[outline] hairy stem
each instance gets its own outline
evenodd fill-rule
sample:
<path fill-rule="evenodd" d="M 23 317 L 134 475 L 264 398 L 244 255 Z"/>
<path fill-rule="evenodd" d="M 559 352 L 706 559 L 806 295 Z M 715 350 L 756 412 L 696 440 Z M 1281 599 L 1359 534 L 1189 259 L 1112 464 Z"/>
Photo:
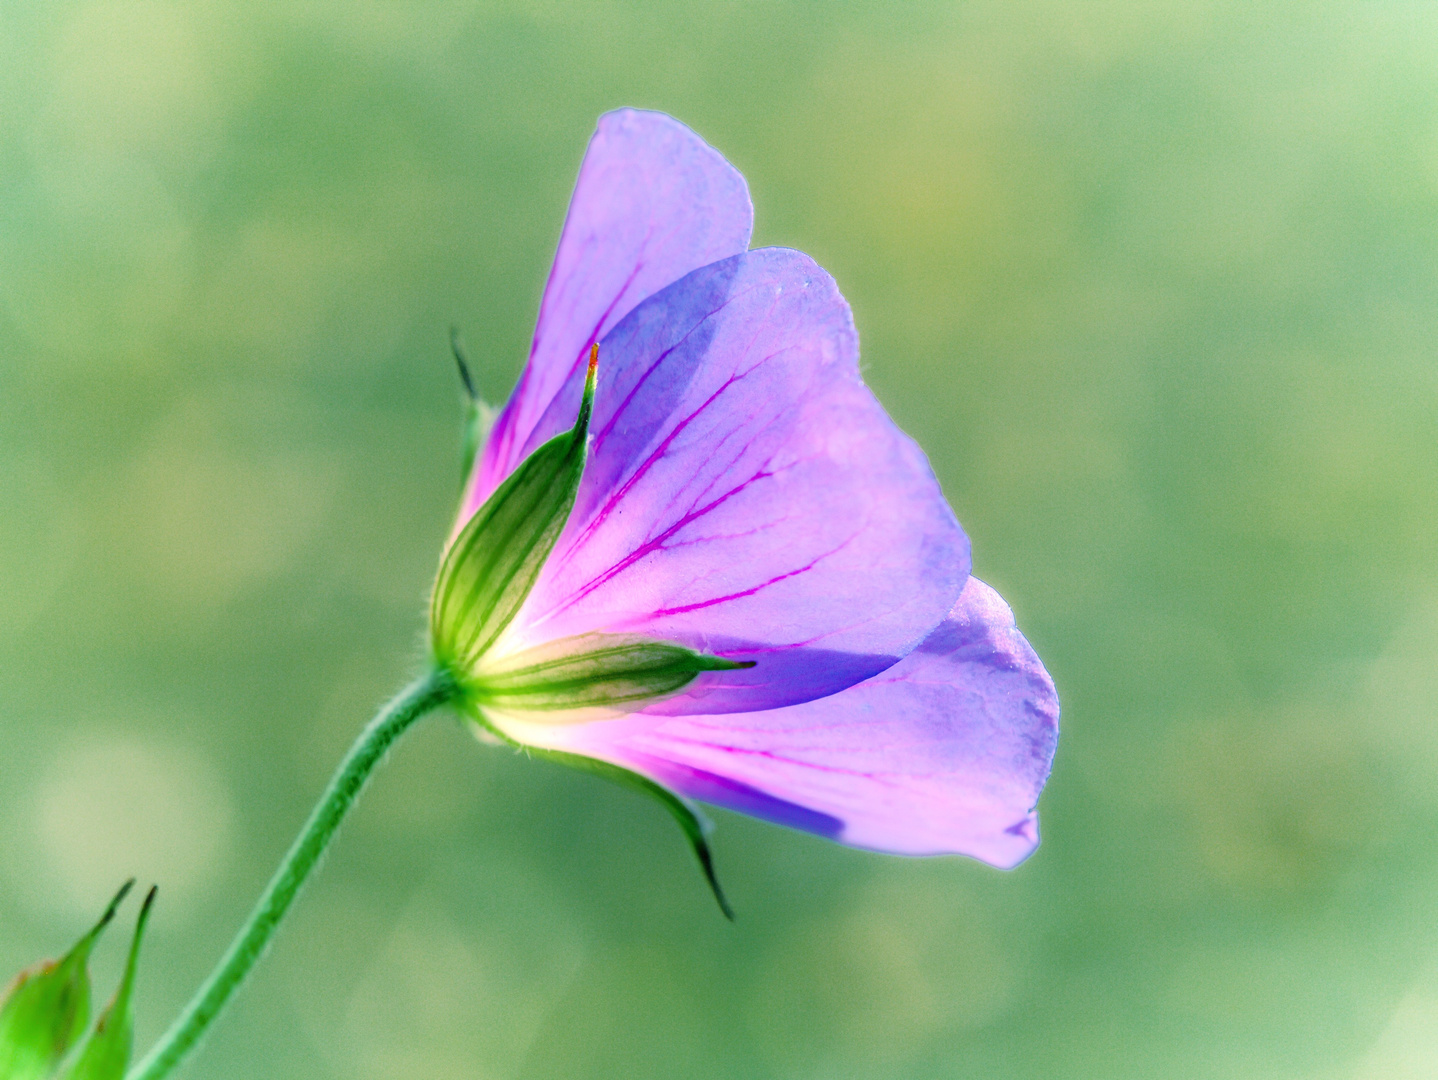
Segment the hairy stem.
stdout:
<path fill-rule="evenodd" d="M 126 1080 L 161 1080 L 189 1055 L 261 956 L 305 881 L 322 856 L 377 765 L 391 745 L 419 718 L 453 699 L 458 688 L 448 672 L 438 668 L 406 688 L 380 711 L 352 746 L 249 917 L 218 964 L 164 1036 L 128 1074 Z"/>

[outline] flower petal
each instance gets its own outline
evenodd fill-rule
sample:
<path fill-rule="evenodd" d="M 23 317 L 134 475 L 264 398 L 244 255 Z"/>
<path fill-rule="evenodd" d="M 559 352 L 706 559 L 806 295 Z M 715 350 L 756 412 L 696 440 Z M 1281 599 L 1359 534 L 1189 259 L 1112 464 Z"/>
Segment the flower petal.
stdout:
<path fill-rule="evenodd" d="M 952 612 L 914 652 L 879 676 L 828 698 L 780 709 L 740 715 L 668 717 L 636 715 L 603 722 L 565 726 L 501 722 L 514 739 L 605 760 L 648 776 L 682 795 L 830 837 L 856 847 L 903 854 L 964 853 L 1005 869 L 1016 865 L 1038 845 L 1037 815 L 1031 811 L 1046 780 L 1057 741 L 1059 706 L 1051 678 L 1015 625 L 1010 609 L 992 588 L 971 577 Z"/>
<path fill-rule="evenodd" d="M 752 207 L 743 176 L 688 128 L 664 114 L 626 109 L 602 115 L 583 161 L 541 307 L 529 360 L 516 389 L 494 426 L 464 504 L 461 519 L 467 519 L 520 461 L 525 445 L 538 445 L 572 424 L 573 415 L 553 430 L 534 431 L 555 393 L 570 375 L 583 369 L 586 351 L 643 299 L 698 267 L 746 250 L 752 229 Z"/>
<path fill-rule="evenodd" d="M 918 446 L 896 427 L 859 377 L 857 339 L 848 305 L 827 273 L 799 252 L 766 248 L 703 267 L 643 303 L 602 341 L 589 461 L 568 523 L 528 599 L 495 649 L 516 650 L 566 636 L 597 632 L 643 634 L 755 667 L 704 673 L 683 693 L 646 707 L 648 711 L 676 713 L 752 711 L 826 696 L 876 674 L 909 652 L 950 611 L 968 575 L 969 545 Z M 572 379 L 556 396 L 542 428 L 572 421 L 582 384 Z"/>

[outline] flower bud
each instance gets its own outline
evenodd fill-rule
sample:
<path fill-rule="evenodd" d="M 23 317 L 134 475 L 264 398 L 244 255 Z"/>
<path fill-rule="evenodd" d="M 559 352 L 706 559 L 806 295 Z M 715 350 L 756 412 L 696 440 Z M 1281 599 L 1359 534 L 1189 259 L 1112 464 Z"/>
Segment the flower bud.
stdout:
<path fill-rule="evenodd" d="M 89 1018 L 90 988 L 87 961 L 97 940 L 133 884 L 133 878 L 121 888 L 96 924 L 60 960 L 44 962 L 18 975 L 0 1006 L 0 1078 L 7 1080 L 42 1080 L 50 1075 L 84 1030 Z"/>
<path fill-rule="evenodd" d="M 95 1028 L 76 1061 L 66 1075 L 66 1080 L 122 1080 L 130 1059 L 133 1046 L 133 1021 L 131 1000 L 139 952 L 145 928 L 156 896 L 156 888 L 152 887 L 146 897 L 140 912 L 122 980 L 116 994 L 98 1020 Z"/>

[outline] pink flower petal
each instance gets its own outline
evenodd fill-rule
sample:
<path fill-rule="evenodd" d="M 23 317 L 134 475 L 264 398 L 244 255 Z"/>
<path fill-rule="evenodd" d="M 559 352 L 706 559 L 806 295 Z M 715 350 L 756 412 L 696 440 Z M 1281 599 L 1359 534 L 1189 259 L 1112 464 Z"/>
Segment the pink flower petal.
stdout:
<path fill-rule="evenodd" d="M 745 714 L 665 717 L 637 714 L 613 720 L 569 725 L 539 724 L 496 718 L 520 741 L 607 761 L 651 778 L 679 794 L 819 834 L 856 847 L 903 854 L 962 853 L 1006 869 L 1017 864 L 1038 846 L 1037 815 L 1032 811 L 1047 776 L 1057 742 L 1059 706 L 1051 679 L 1015 625 L 1010 609 L 993 589 L 971 577 L 950 614 L 915 651 L 880 675 L 833 696 L 784 708 Z"/>
<path fill-rule="evenodd" d="M 572 414 L 559 427 L 537 429 L 555 393 L 574 372 L 582 370 L 589 345 L 599 340 L 641 300 L 695 269 L 747 249 L 752 228 L 752 207 L 743 176 L 688 128 L 664 114 L 625 109 L 603 115 L 583 161 L 541 307 L 529 360 L 514 394 L 498 418 L 478 464 L 460 518 L 467 519 L 524 457 L 524 447 L 537 445 L 573 424 Z"/>
<path fill-rule="evenodd" d="M 648 706 L 649 711 L 712 713 L 770 708 L 827 695 L 882 671 L 911 650 L 948 612 L 968 578 L 969 546 L 919 448 L 895 426 L 859 377 L 853 318 L 831 277 L 804 254 L 768 248 L 703 267 L 643 303 L 602 341 L 589 458 L 571 517 L 525 604 L 496 648 L 505 651 L 590 631 L 639 633 L 756 666 L 701 675 L 685 693 Z M 557 394 L 542 428 L 572 423 L 582 383 L 574 378 Z"/>

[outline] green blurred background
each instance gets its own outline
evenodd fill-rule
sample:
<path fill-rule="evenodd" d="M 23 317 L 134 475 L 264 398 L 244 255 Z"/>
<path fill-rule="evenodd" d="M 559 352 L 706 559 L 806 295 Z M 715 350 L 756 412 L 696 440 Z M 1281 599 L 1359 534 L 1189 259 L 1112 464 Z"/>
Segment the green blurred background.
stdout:
<path fill-rule="evenodd" d="M 923 444 L 974 543 L 976 572 L 1007 596 L 1060 687 L 1065 731 L 1042 807 L 1044 847 L 1012 874 L 959 859 L 905 860 L 855 852 L 720 812 L 716 853 L 741 921 L 720 918 L 677 831 L 658 808 L 604 782 L 481 746 L 449 721 L 429 723 L 394 754 L 258 974 L 187 1074 L 201 1078 L 1154 1078 L 1385 1080 L 1438 1074 L 1438 5 L 1423 3 L 1094 2 L 601 4 L 564 2 L 23 3 L 0 1 L 0 975 L 64 947 L 129 873 L 162 885 L 140 985 L 139 1043 L 155 1038 L 221 951 L 357 728 L 414 668 L 424 597 L 456 496 L 459 401 L 446 333 L 461 326 L 487 396 L 502 401 L 519 369 L 577 165 L 598 113 L 624 104 L 667 110 L 694 127 L 748 176 L 757 210 L 756 243 L 801 247 L 834 273 L 857 313 L 868 377 L 893 416 Z M 118 968 L 123 930 L 97 958 L 103 993 Z"/>

